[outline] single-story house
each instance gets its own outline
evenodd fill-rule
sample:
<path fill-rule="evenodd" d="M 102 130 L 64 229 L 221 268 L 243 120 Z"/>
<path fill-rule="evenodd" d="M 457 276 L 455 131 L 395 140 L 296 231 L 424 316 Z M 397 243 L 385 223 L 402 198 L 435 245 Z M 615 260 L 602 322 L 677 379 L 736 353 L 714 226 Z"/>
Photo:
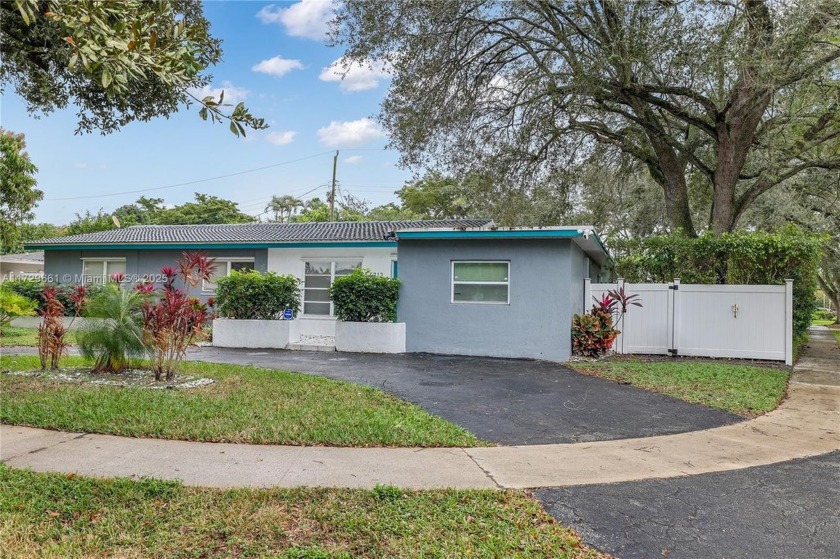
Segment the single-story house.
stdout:
<path fill-rule="evenodd" d="M 0 255 L 0 282 L 7 280 L 24 279 L 33 279 L 42 277 L 44 268 L 44 255 L 43 251 Z"/>
<path fill-rule="evenodd" d="M 418 352 L 541 359 L 566 362 L 571 355 L 571 317 L 589 308 L 590 302 L 584 301 L 584 278 L 590 278 L 594 282 L 610 280 L 609 255 L 590 226 L 536 228 L 408 229 L 398 232 L 399 273 L 402 282 L 397 321 L 406 323 L 406 351 Z"/>
<path fill-rule="evenodd" d="M 129 281 L 158 275 L 162 267 L 172 265 L 185 250 L 200 250 L 217 260 L 217 275 L 224 276 L 232 270 L 252 269 L 295 275 L 303 281 L 303 306 L 300 318 L 300 336 L 335 336 L 335 319 L 327 291 L 334 278 L 361 268 L 402 280 L 397 320 L 406 323 L 406 347 L 407 351 L 566 360 L 570 357 L 570 328 L 572 315 L 589 306 L 583 299 L 584 278 L 600 281 L 608 280 L 609 256 L 591 227 L 497 228 L 490 220 L 455 220 L 392 222 L 275 223 L 172 226 L 135 226 L 108 231 L 39 240 L 25 245 L 30 249 L 43 249 L 45 280 L 57 283 L 102 282 L 115 273 L 124 273 Z M 212 280 L 197 287 L 192 293 L 205 299 L 215 293 Z"/>

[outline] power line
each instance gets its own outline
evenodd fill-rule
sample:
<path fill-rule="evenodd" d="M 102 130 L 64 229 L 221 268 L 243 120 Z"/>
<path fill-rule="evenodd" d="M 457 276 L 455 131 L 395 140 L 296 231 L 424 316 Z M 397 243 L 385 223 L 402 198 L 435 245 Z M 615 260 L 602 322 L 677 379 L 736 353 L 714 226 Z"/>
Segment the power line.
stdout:
<path fill-rule="evenodd" d="M 84 199 L 90 199 L 121 196 L 128 194 L 132 194 L 155 191 L 202 183 L 237 176 L 294 163 L 311 159 L 332 153 L 332 151 L 328 151 L 296 159 L 256 168 L 249 169 L 228 174 L 158 187 L 140 189 L 109 194 L 92 195 L 82 196 L 44 199 L 44 201 L 62 201 Z"/>

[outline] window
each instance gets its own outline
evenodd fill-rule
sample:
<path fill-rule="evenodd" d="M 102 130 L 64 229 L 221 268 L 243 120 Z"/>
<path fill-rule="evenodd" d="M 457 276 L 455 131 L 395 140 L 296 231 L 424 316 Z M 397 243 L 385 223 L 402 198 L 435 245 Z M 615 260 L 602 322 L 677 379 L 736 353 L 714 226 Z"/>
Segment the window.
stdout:
<path fill-rule="evenodd" d="M 241 271 L 254 270 L 254 258 L 216 258 L 216 268 L 209 281 L 202 280 L 202 291 L 215 291 L 216 284 L 213 280 L 222 277 L 228 276 L 232 270 Z"/>
<path fill-rule="evenodd" d="M 125 258 L 111 258 L 107 259 L 101 258 L 95 258 L 87 259 L 82 259 L 83 267 L 83 275 L 85 283 L 106 283 L 112 275 L 119 273 L 126 274 L 126 262 Z"/>
<path fill-rule="evenodd" d="M 361 268 L 362 262 L 358 260 L 346 261 L 305 261 L 304 302 L 304 307 L 303 311 L 305 315 L 312 315 L 333 316 L 333 309 L 328 290 L 335 278 L 351 274 L 355 270 Z"/>
<path fill-rule="evenodd" d="M 452 303 L 476 303 L 509 304 L 509 269 L 510 263 L 506 261 L 497 262 L 479 261 L 452 261 Z"/>

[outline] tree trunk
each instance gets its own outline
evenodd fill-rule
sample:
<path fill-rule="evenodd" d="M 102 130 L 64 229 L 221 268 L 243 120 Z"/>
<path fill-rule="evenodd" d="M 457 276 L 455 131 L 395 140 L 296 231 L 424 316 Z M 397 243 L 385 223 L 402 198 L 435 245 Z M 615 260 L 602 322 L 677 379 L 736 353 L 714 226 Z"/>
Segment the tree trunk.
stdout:
<path fill-rule="evenodd" d="M 654 134 L 648 133 L 647 137 L 656 156 L 656 163 L 648 162 L 648 168 L 653 178 L 664 190 L 667 218 L 673 231 L 681 230 L 689 237 L 697 237 L 690 209 L 685 173 L 686 163 L 680 160 L 674 150 Z"/>

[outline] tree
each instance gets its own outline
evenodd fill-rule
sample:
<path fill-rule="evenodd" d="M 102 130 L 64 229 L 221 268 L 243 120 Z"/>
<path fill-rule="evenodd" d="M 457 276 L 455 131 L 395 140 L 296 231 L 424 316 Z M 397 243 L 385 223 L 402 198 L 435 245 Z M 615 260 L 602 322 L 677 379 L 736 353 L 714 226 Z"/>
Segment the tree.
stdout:
<path fill-rule="evenodd" d="M 783 227 L 788 223 L 794 223 L 802 229 L 824 237 L 822 259 L 818 270 L 817 279 L 821 289 L 831 300 L 835 308 L 840 308 L 840 171 L 812 170 L 774 192 L 753 206 L 744 218 L 745 224 L 752 227 L 767 230 L 774 230 Z"/>
<path fill-rule="evenodd" d="M 110 230 L 118 227 L 112 215 L 105 212 L 101 208 L 94 214 L 87 209 L 84 214 L 75 213 L 75 219 L 68 224 L 66 230 L 66 235 L 84 234 Z"/>
<path fill-rule="evenodd" d="M 66 234 L 74 234 L 89 233 L 134 225 L 172 225 L 250 223 L 257 220 L 252 216 L 241 212 L 235 202 L 207 194 L 195 193 L 195 201 L 186 203 L 169 208 L 164 207 L 163 199 L 142 197 L 132 204 L 128 204 L 120 207 L 112 213 L 107 213 L 101 208 L 94 214 L 87 210 L 84 214 L 76 214 L 76 219 L 67 226 Z"/>
<path fill-rule="evenodd" d="M 585 162 L 598 146 L 630 156 L 644 166 L 663 193 L 669 226 L 694 236 L 696 231 L 689 191 L 696 186 L 705 190 L 712 205 L 706 223 L 715 232 L 734 230 L 745 211 L 765 193 L 811 169 L 840 169 L 840 81 L 837 76 L 840 51 L 840 3 L 835 0 L 700 2 L 602 0 L 560 3 L 537 1 L 404 2 L 397 0 L 348 0 L 341 5 L 332 30 L 333 43 L 346 45 L 346 61 L 388 64 L 394 77 L 379 116 L 406 166 L 440 165 L 459 176 L 478 169 L 512 188 L 538 185 L 555 174 Z"/>
<path fill-rule="evenodd" d="M 61 236 L 66 234 L 66 227 L 62 226 L 58 226 L 50 223 L 34 223 L 31 222 L 22 224 L 18 227 L 19 239 L 20 243 L 22 244 L 28 241 L 50 238 Z"/>
<path fill-rule="evenodd" d="M 268 128 L 263 119 L 253 117 L 242 102 L 229 111 L 223 96 L 198 98 L 193 91 L 209 84 L 212 77 L 205 71 L 221 59 L 221 41 L 210 34 L 210 25 L 203 15 L 199 0 L 175 0 L 164 2 L 149 2 L 142 0 L 123 0 L 119 2 L 42 0 L 18 0 L 0 3 L 0 54 L 4 62 L 0 69 L 0 86 L 10 85 L 27 104 L 30 113 L 48 113 L 71 104 L 78 108 L 78 132 L 89 132 L 96 129 L 106 135 L 134 121 L 146 121 L 159 116 L 168 117 L 183 105 L 201 104 L 200 117 L 214 121 L 229 121 L 231 131 L 238 136 L 245 135 L 245 127 L 256 129 Z"/>
<path fill-rule="evenodd" d="M 32 210 L 43 197 L 43 192 L 35 188 L 37 183 L 35 176 L 37 169 L 25 151 L 25 140 L 23 134 L 15 134 L 0 128 L 0 210 L 3 214 L 0 218 L 0 252 L 6 253 L 18 250 L 20 246 L 19 226 L 33 218 Z"/>
<path fill-rule="evenodd" d="M 283 223 L 289 223 L 297 210 L 303 206 L 303 202 L 294 196 L 288 195 L 276 196 L 275 194 L 264 210 L 273 213 L 273 221 Z"/>
<path fill-rule="evenodd" d="M 292 219 L 295 222 L 328 222 L 330 217 L 329 205 L 318 197 L 315 197 L 304 202 L 302 211 Z"/>
<path fill-rule="evenodd" d="M 403 209 L 418 215 L 423 219 L 452 219 L 468 217 L 470 202 L 470 194 L 465 186 L 459 181 L 453 177 L 445 175 L 439 171 L 431 171 L 424 176 L 414 181 L 408 182 L 400 189 L 396 193 L 402 204 Z"/>
<path fill-rule="evenodd" d="M 211 195 L 195 193 L 195 202 L 188 202 L 170 209 L 160 210 L 153 223 L 165 225 L 211 224 L 250 223 L 256 221 L 254 217 L 239 211 L 237 203 Z"/>

